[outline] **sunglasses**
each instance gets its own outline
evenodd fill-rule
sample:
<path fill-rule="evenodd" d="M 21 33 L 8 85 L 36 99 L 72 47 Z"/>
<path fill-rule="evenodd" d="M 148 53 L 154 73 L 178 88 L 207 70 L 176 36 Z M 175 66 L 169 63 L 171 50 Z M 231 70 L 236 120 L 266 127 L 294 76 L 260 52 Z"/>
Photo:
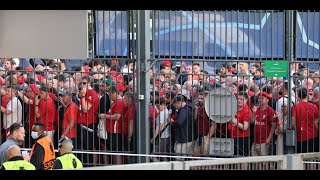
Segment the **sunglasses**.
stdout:
<path fill-rule="evenodd" d="M 87 82 L 82 82 L 82 84 L 87 84 Z"/>

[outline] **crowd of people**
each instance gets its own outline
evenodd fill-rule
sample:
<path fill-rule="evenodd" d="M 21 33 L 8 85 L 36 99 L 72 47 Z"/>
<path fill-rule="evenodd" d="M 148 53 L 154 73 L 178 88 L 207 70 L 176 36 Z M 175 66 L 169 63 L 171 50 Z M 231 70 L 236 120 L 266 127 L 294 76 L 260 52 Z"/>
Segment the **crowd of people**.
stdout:
<path fill-rule="evenodd" d="M 265 77 L 264 62 L 231 62 L 225 63 L 211 75 L 205 71 L 201 61 L 196 61 L 188 65 L 165 60 L 159 62 L 158 67 L 149 69 L 150 83 L 150 104 L 149 113 L 150 133 L 150 152 L 154 154 L 188 156 L 212 156 L 210 138 L 229 138 L 233 140 L 233 156 L 251 156 L 285 154 L 293 148 L 295 153 L 319 151 L 318 125 L 319 109 L 319 71 L 311 72 L 302 63 L 291 63 L 291 77 L 277 78 Z M 137 82 L 136 65 L 134 60 L 127 60 L 123 62 L 119 60 L 103 60 L 94 59 L 80 67 L 67 68 L 66 60 L 60 59 L 41 59 L 41 64 L 36 64 L 31 58 L 29 67 L 21 68 L 19 58 L 2 58 L 3 67 L 0 71 L 1 101 L 1 126 L 2 144 L 12 136 L 10 126 L 15 123 L 23 124 L 26 136 L 23 142 L 23 147 L 36 149 L 30 145 L 39 144 L 38 139 L 43 136 L 47 137 L 45 142 L 52 141 L 52 149 L 59 147 L 59 139 L 69 138 L 75 149 L 85 152 L 76 155 L 86 167 L 99 164 L 120 164 L 137 162 L 135 157 L 117 154 L 111 156 L 88 153 L 94 151 L 99 152 L 136 153 L 137 136 L 136 131 L 138 125 L 147 120 L 136 120 L 137 104 Z M 214 88 L 223 88 L 231 92 L 237 99 L 237 114 L 226 123 L 218 123 L 209 118 L 205 108 L 206 98 Z M 294 147 L 287 146 L 285 142 L 287 130 L 296 130 L 296 143 Z M 38 158 L 37 163 L 32 163 L 37 169 L 41 168 L 52 167 L 55 157 L 44 156 L 48 159 L 46 166 Z M 151 161 L 168 161 L 168 156 L 156 157 L 152 156 Z M 43 129 L 34 129 L 39 123 L 43 123 Z M 13 146 L 12 151 L 18 149 Z M 56 167 L 61 167 L 62 162 Z"/>

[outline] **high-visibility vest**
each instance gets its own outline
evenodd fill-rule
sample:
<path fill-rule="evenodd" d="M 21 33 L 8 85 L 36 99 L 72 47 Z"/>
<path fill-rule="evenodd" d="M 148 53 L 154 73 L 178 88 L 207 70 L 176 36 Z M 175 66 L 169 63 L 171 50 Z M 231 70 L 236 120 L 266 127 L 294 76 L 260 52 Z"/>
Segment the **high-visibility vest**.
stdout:
<path fill-rule="evenodd" d="M 48 170 L 53 168 L 52 167 L 55 161 L 55 155 L 54 148 L 53 144 L 51 140 L 48 136 L 44 136 L 44 137 L 38 140 L 32 147 L 31 156 L 33 155 L 35 144 L 37 143 L 43 147 L 44 151 L 44 158 L 42 164 L 44 170 Z"/>
<path fill-rule="evenodd" d="M 6 170 L 35 170 L 35 166 L 29 162 L 28 162 L 24 160 L 19 160 L 15 161 L 8 161 L 2 164 L 4 165 L 2 165 L 5 169 Z"/>
<path fill-rule="evenodd" d="M 64 154 L 56 159 L 60 161 L 62 165 L 62 169 L 78 169 L 83 168 L 82 162 L 73 154 L 69 153 L 68 154 Z"/>

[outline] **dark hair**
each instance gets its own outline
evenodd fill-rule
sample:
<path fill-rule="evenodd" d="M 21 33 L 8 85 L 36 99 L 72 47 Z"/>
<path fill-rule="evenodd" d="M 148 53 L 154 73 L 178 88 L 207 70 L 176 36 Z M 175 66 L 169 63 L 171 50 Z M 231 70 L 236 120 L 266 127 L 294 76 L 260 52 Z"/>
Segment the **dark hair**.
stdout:
<path fill-rule="evenodd" d="M 117 86 L 111 86 L 109 90 L 110 94 L 117 93 L 118 95 L 119 92 L 117 88 L 115 87 Z"/>
<path fill-rule="evenodd" d="M 44 124 L 41 122 L 36 122 L 35 121 L 34 126 L 39 126 L 41 131 L 44 131 Z"/>
<path fill-rule="evenodd" d="M 305 99 L 306 98 L 308 94 L 308 90 L 306 88 L 302 87 L 303 88 L 299 88 L 297 92 L 299 98 L 301 99 Z"/>
<path fill-rule="evenodd" d="M 289 83 L 287 81 L 283 83 L 283 85 L 286 91 L 287 90 L 288 92 L 289 87 Z"/>
<path fill-rule="evenodd" d="M 261 71 L 259 72 L 265 73 L 264 68 L 260 67 L 255 70 L 257 71 Z"/>
<path fill-rule="evenodd" d="M 250 99 L 250 103 L 254 104 L 255 106 L 258 102 L 259 98 L 259 96 L 251 96 Z"/>
<path fill-rule="evenodd" d="M 200 63 L 198 62 L 193 62 L 192 66 L 199 66 L 200 68 Z"/>
<path fill-rule="evenodd" d="M 261 67 L 260 66 L 256 64 L 251 65 L 257 69 Z"/>
<path fill-rule="evenodd" d="M 166 69 L 166 67 L 169 67 L 164 64 L 160 64 L 160 71 L 164 69 Z"/>
<path fill-rule="evenodd" d="M 244 96 L 246 100 L 247 99 L 249 98 L 248 94 L 244 91 L 241 91 L 236 95 L 240 96 Z"/>
<path fill-rule="evenodd" d="M 222 63 L 222 67 L 223 67 L 227 69 L 231 68 L 229 67 L 231 66 L 227 63 L 223 64 Z"/>
<path fill-rule="evenodd" d="M 180 95 L 179 95 L 177 96 L 176 96 L 173 102 L 175 103 L 178 102 L 186 102 L 186 100 L 184 96 Z"/>
<path fill-rule="evenodd" d="M 101 64 L 101 60 L 100 60 L 94 59 L 96 60 L 91 60 L 88 65 L 88 66 L 92 68 L 94 66 L 100 65 Z"/>
<path fill-rule="evenodd" d="M 134 60 L 130 59 L 129 59 L 125 61 L 125 65 L 133 64 L 134 62 Z"/>
<path fill-rule="evenodd" d="M 100 89 L 100 85 L 101 84 L 95 83 L 93 87 L 94 91 L 99 94 Z"/>
<path fill-rule="evenodd" d="M 121 67 L 117 64 L 112 64 L 110 68 L 110 71 L 121 72 Z"/>
<path fill-rule="evenodd" d="M 271 94 L 273 90 L 273 89 L 272 85 L 268 84 L 264 86 L 263 86 L 261 90 L 262 92 L 266 92 L 267 94 Z"/>
<path fill-rule="evenodd" d="M 156 99 L 155 104 L 161 104 L 159 105 L 164 104 L 165 106 L 166 102 L 164 97 L 158 97 L 160 98 Z"/>
<path fill-rule="evenodd" d="M 62 82 L 61 81 L 65 82 L 66 78 L 64 74 L 59 74 L 54 78 L 57 79 L 58 82 Z"/>
<path fill-rule="evenodd" d="M 245 91 L 249 88 L 248 87 L 246 84 L 242 84 L 238 86 L 238 92 Z"/>
<path fill-rule="evenodd" d="M 22 127 L 24 126 L 20 123 L 13 123 L 10 127 L 10 134 L 13 134 L 13 132 L 18 130 Z"/>
<path fill-rule="evenodd" d="M 42 88 L 41 86 L 39 90 L 42 91 L 49 92 L 49 88 L 45 86 L 42 86 Z"/>
<path fill-rule="evenodd" d="M 160 95 L 159 91 L 154 91 L 150 91 L 150 96 L 153 96 L 153 92 L 154 92 L 154 95 L 159 97 Z"/>
<path fill-rule="evenodd" d="M 82 80 L 86 80 L 89 85 L 91 83 L 91 79 L 90 76 L 84 76 L 83 75 Z"/>
<path fill-rule="evenodd" d="M 134 93 L 128 92 L 126 92 L 126 94 L 125 92 L 123 96 L 128 96 L 133 102 L 134 100 Z"/>

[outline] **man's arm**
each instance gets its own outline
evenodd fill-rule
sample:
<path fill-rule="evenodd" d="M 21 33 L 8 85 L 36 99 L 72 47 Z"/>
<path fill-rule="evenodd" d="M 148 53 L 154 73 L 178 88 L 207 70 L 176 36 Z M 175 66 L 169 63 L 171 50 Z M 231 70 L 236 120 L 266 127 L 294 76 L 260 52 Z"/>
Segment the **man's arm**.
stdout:
<path fill-rule="evenodd" d="M 6 115 L 8 115 L 12 113 L 12 111 L 11 110 L 7 110 L 7 109 L 1 106 L 1 112 Z"/>
<path fill-rule="evenodd" d="M 62 169 L 62 165 L 59 159 L 57 159 L 54 164 L 52 168 L 53 169 Z"/>
<path fill-rule="evenodd" d="M 34 165 L 37 171 L 38 170 L 43 169 L 42 164 L 44 157 L 44 152 L 45 154 L 43 147 L 37 143 L 36 144 L 34 149 L 34 153 L 33 151 L 30 161 L 30 163 Z"/>
<path fill-rule="evenodd" d="M 187 118 L 188 114 L 187 110 L 185 108 L 181 109 L 181 110 L 176 120 L 172 122 L 172 125 L 177 126 L 178 126 L 178 127 L 182 125 Z"/>

